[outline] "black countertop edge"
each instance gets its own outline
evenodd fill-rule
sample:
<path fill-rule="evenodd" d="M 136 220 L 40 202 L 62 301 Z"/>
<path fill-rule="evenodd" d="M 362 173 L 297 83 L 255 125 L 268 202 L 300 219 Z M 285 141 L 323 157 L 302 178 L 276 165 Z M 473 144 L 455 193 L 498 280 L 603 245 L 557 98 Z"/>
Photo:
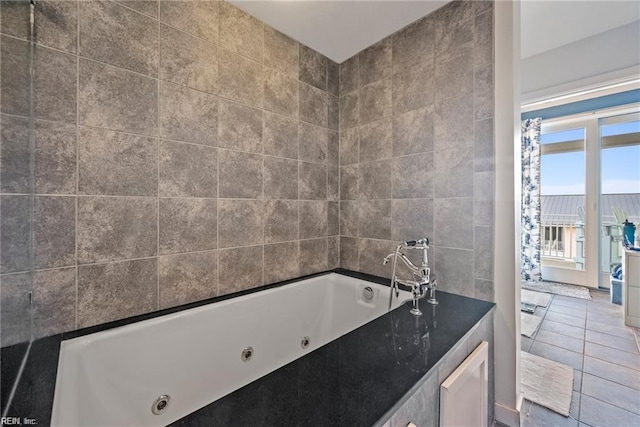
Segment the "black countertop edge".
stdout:
<path fill-rule="evenodd" d="M 455 352 L 459 343 L 464 341 L 471 337 L 471 336 L 482 322 L 494 313 L 495 309 L 495 303 L 493 303 L 493 307 L 471 328 L 468 331 L 458 342 L 458 344 L 452 346 L 450 350 L 421 378 L 408 390 L 402 398 L 379 419 L 373 427 L 379 427 L 384 425 L 414 394 L 432 375 L 438 375 L 438 369 L 444 362 L 444 360 Z"/>

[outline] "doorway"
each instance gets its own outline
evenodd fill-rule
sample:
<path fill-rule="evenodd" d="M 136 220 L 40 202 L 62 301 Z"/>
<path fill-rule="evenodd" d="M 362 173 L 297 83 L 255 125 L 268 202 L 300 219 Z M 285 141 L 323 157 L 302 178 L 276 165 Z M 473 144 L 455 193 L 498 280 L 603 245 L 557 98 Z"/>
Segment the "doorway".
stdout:
<path fill-rule="evenodd" d="M 622 253 L 621 246 L 622 222 L 627 219 L 637 223 L 640 219 L 640 110 L 636 105 L 543 121 L 541 136 L 541 256 L 542 276 L 546 280 L 599 288 L 608 288 L 610 274 L 620 262 Z"/>

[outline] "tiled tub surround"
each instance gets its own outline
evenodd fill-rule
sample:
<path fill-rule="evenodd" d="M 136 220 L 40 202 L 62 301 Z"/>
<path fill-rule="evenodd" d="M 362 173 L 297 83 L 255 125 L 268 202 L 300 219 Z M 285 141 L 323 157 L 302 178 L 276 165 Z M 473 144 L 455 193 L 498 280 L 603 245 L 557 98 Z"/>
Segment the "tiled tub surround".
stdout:
<path fill-rule="evenodd" d="M 338 66 L 327 58 L 287 37 L 227 3 L 212 1 L 39 1 L 36 5 L 33 102 L 33 183 L 29 176 L 29 9 L 26 1 L 1 1 L 1 94 L 0 139 L 2 347 L 24 341 L 29 335 L 28 290 L 34 292 L 34 334 L 35 338 L 86 327 L 338 267 Z M 30 254 L 28 236 L 34 232 L 34 253 Z M 29 210 L 34 209 L 34 228 L 30 231 Z M 29 194 L 35 194 L 32 208 Z"/>
<path fill-rule="evenodd" d="M 492 301 L 493 297 L 493 63 L 493 3 L 455 1 L 364 50 L 340 65 L 340 267 L 388 277 L 392 270 L 379 261 L 395 249 L 396 242 L 423 236 L 431 237 L 433 247 L 430 258 L 440 289 Z"/>
<path fill-rule="evenodd" d="M 176 425 L 211 425 L 212 420 L 221 425 L 304 425 L 405 426 L 410 420 L 421 426 L 438 426 L 439 385 L 482 340 L 493 343 L 493 304 L 438 291 L 439 305 L 427 310 L 416 326 L 416 317 L 409 313 L 410 305 L 406 304 L 296 360 L 179 421 Z M 11 409 L 12 413 L 28 413 L 44 422 L 50 419 L 61 339 L 77 337 L 77 332 L 35 340 Z M 3 353 L 3 373 L 12 360 L 19 365 L 24 348 L 14 353 Z M 341 274 L 385 284 L 386 280 L 340 269 Z M 489 371 L 489 410 L 493 407 L 493 372 Z M 422 338 L 418 344 L 413 344 L 417 332 Z M 223 295 L 213 302 L 227 298 Z M 490 351 L 490 368 L 493 355 Z M 253 293 L 253 289 L 241 293 Z M 20 345 L 7 348 L 12 350 Z"/>

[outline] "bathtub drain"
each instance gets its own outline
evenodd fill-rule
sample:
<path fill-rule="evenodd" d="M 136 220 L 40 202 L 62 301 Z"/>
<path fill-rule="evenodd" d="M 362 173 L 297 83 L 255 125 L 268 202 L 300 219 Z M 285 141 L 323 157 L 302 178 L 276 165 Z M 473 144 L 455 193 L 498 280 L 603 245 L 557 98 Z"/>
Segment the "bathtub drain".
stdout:
<path fill-rule="evenodd" d="M 373 289 L 369 286 L 366 286 L 363 290 L 363 298 L 367 301 L 371 301 L 374 297 L 374 293 Z"/>
<path fill-rule="evenodd" d="M 160 395 L 155 401 L 152 406 L 152 413 L 156 415 L 161 415 L 168 407 L 170 399 L 170 395 Z"/>

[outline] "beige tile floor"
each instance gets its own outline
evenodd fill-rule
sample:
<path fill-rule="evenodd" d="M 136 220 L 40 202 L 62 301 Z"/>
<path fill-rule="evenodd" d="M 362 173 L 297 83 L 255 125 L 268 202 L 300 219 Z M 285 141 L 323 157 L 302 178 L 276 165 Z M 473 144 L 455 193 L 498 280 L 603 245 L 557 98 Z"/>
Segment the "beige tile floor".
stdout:
<path fill-rule="evenodd" d="M 537 307 L 535 315 L 543 318 L 540 328 L 532 338 L 521 337 L 522 350 L 574 367 L 574 381 L 570 417 L 564 417 L 529 401 L 524 402 L 521 415 L 522 427 L 558 426 L 585 427 L 640 427 L 640 347 L 638 343 L 640 330 L 624 326 L 622 307 L 610 303 L 608 293 L 593 291 L 591 301 L 555 295 L 547 308 Z"/>

